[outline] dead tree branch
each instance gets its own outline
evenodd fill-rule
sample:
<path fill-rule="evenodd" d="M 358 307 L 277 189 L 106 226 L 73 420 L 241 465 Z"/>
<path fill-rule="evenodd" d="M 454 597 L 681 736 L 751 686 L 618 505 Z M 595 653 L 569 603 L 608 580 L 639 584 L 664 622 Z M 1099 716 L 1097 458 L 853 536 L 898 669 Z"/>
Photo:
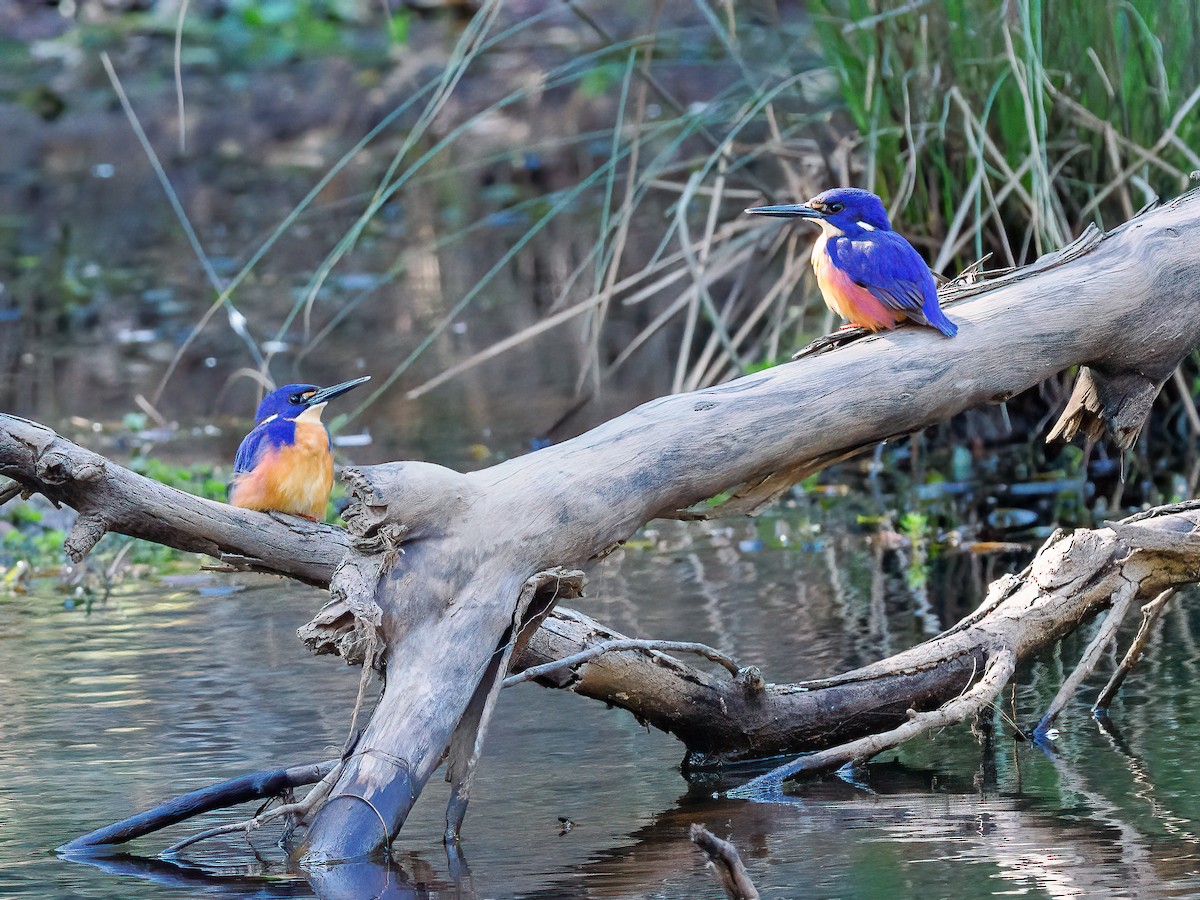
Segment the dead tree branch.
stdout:
<path fill-rule="evenodd" d="M 785 780 L 865 762 L 877 754 L 927 732 L 966 721 L 988 706 L 1011 676 L 1015 666 L 1015 653 L 1001 652 L 992 657 L 984 674 L 969 690 L 930 712 L 907 711 L 908 721 L 888 731 L 873 734 L 866 737 L 800 757 L 792 762 L 776 768 L 728 792 L 729 796 L 751 799 L 774 795 Z"/>
<path fill-rule="evenodd" d="M 1061 711 L 1075 694 L 1081 684 L 1094 670 L 1104 650 L 1115 640 L 1117 632 L 1128 613 L 1138 592 L 1136 583 L 1128 582 L 1118 587 L 1111 607 L 1105 616 L 1104 620 L 1073 671 L 1063 683 L 1046 710 L 1034 731 L 1035 737 L 1044 737 Z"/>
<path fill-rule="evenodd" d="M 631 650 L 653 651 L 657 653 L 681 652 L 700 655 L 723 666 L 735 678 L 743 672 L 734 660 L 712 647 L 694 642 L 640 639 L 614 639 L 591 647 L 569 656 L 532 667 L 504 679 L 503 687 L 511 687 L 526 681 L 544 678 L 554 673 L 572 669 L 604 653 Z M 748 669 L 750 677 L 756 677 L 757 671 Z"/>
<path fill-rule="evenodd" d="M 0 473 L 14 480 L 25 496 L 39 492 L 56 505 L 65 504 L 80 513 L 64 545 L 69 558 L 78 563 L 110 531 L 221 559 L 237 558 L 247 565 L 321 586 L 327 584 L 331 569 L 344 555 L 349 543 L 342 531 L 298 517 L 257 513 L 187 494 L 135 473 L 66 440 L 44 426 L 14 416 L 0 415 Z M 0 496 L 7 501 L 17 494 L 7 489 Z"/>
<path fill-rule="evenodd" d="M 81 511 L 67 551 L 79 558 L 109 529 L 218 556 L 235 554 L 299 579 L 320 583 L 338 563 L 330 584 L 333 603 L 352 618 L 355 640 L 345 643 L 344 614 L 311 628 L 309 638 L 354 657 L 366 637 L 378 636 L 388 679 L 381 701 L 327 803 L 317 812 L 300 853 L 312 863 L 365 855 L 388 845 L 457 735 L 483 735 L 492 690 L 502 676 L 493 661 L 533 620 L 518 610 L 525 587 L 538 573 L 595 559 L 651 518 L 679 514 L 724 490 L 732 493 L 719 512 L 750 511 L 771 500 L 805 474 L 890 437 L 910 433 L 967 408 L 1000 401 L 1071 365 L 1087 366 L 1086 381 L 1068 408 L 1063 435 L 1105 427 L 1124 445 L 1135 435 L 1151 396 L 1200 340 L 1200 257 L 1190 251 L 1200 234 L 1200 197 L 1192 193 L 1104 235 L 1093 230 L 1069 248 L 998 280 L 955 290 L 959 334 L 952 342 L 920 329 L 903 329 L 702 391 L 658 399 L 570 441 L 467 475 L 422 463 L 387 464 L 349 472 L 348 542 L 331 530 L 188 499 L 177 512 L 174 493 L 142 478 L 133 491 L 102 458 L 68 453 L 53 432 L 9 417 L 0 420 L 0 473 Z M 1101 529 L 1052 541 L 1032 578 L 1010 585 L 1029 605 L 1017 606 L 1004 588 L 989 609 L 929 644 L 856 672 L 800 687 L 799 695 L 838 690 L 846 705 L 831 740 L 841 744 L 905 723 L 908 709 L 929 713 L 961 693 L 1003 653 L 1017 656 L 1055 639 L 1110 602 L 1123 577 L 1138 582 L 1137 596 L 1194 578 L 1195 571 L 1137 573 L 1110 554 L 1136 546 L 1132 560 L 1169 558 L 1127 535 Z M 543 617 L 558 600 L 553 591 L 529 607 Z M 664 711 L 676 734 L 692 727 L 688 717 Z M 1147 539 L 1166 540 L 1158 525 L 1133 525 Z M 621 654 L 605 654 L 583 666 L 595 669 Z M 710 747 L 701 731 L 695 741 L 721 755 L 731 746 Z"/>
<path fill-rule="evenodd" d="M 337 759 L 280 769 L 251 773 L 186 793 L 143 812 L 83 835 L 58 848 L 59 852 L 68 853 L 79 852 L 100 846 L 124 843 L 168 827 L 206 812 L 238 805 L 255 800 L 283 795 L 286 790 L 320 781 L 339 763 Z"/>
<path fill-rule="evenodd" d="M 1093 708 L 1093 714 L 1106 715 L 1109 707 L 1127 676 L 1140 659 L 1152 628 L 1161 617 L 1175 593 L 1176 588 L 1167 588 L 1153 600 L 1142 607 L 1142 620 L 1136 635 L 1122 660 L 1106 685 L 1098 696 Z"/>
<path fill-rule="evenodd" d="M 760 895 L 749 876 L 735 846 L 731 843 L 717 837 L 702 825 L 693 822 L 689 831 L 690 840 L 705 853 L 716 874 L 717 879 L 731 900 L 759 900 Z"/>

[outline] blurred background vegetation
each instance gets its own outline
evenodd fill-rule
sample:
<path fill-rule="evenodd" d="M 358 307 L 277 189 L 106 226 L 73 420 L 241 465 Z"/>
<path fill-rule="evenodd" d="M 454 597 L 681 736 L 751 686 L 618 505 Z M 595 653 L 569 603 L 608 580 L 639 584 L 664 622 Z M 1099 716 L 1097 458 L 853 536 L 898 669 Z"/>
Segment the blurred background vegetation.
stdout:
<path fill-rule="evenodd" d="M 1183 0 L 1043 4 L 1037 0 L 783 0 L 608 3 L 554 0 L 404 3 L 388 0 L 61 0 L 0 10 L 0 125 L 8 136 L 0 164 L 0 403 L 188 488 L 219 496 L 237 442 L 264 387 L 297 379 L 325 383 L 371 373 L 371 391 L 336 412 L 341 452 L 359 463 L 415 457 L 471 468 L 571 435 L 658 394 L 708 385 L 785 360 L 795 348 L 836 325 L 816 294 L 807 260 L 812 233 L 740 215 L 749 204 L 798 200 L 835 184 L 862 185 L 882 194 L 897 224 L 947 277 L 988 256 L 987 269 L 1019 265 L 1072 239 L 1091 221 L 1110 228 L 1153 200 L 1185 191 L 1197 159 L 1200 11 Z M 1116 508 L 1195 495 L 1196 367 L 1190 362 L 1160 398 L 1153 422 L 1124 468 L 1102 448 L 1045 448 L 1040 439 L 1069 391 L 1069 372 L 1000 407 L 972 413 L 808 482 L 808 491 L 883 474 L 894 513 L 864 516 L 907 541 L 965 531 L 969 540 L 1034 539 L 1054 524 L 1092 524 Z M 30 529 L 12 520 L 10 542 L 27 541 Z"/>

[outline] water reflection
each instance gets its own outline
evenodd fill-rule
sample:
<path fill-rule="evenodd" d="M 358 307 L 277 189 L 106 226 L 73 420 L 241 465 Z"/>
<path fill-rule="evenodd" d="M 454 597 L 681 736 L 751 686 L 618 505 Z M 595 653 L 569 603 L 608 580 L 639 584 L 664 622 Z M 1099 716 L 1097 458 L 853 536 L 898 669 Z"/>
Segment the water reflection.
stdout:
<path fill-rule="evenodd" d="M 1119 740 L 1093 727 L 1082 701 L 1066 711 L 1054 756 L 1010 740 L 1011 726 L 997 717 L 994 747 L 986 752 L 966 728 L 952 729 L 888 754 L 850 782 L 832 777 L 804 784 L 773 804 L 721 799 L 719 780 L 685 785 L 677 771 L 683 748 L 621 713 L 571 695 L 525 685 L 502 694 L 466 824 L 462 859 L 445 857 L 440 840 L 447 786 L 431 783 L 394 850 L 394 863 L 300 875 L 289 871 L 270 828 L 253 837 L 253 852 L 241 837 L 195 848 L 175 864 L 153 859 L 161 847 L 202 827 L 244 818 L 252 809 L 230 810 L 146 839 L 84 865 L 54 858 L 47 851 L 82 832 L 189 789 L 251 770 L 329 757 L 341 745 L 357 684 L 356 670 L 304 655 L 293 633 L 322 598 L 320 592 L 264 578 L 238 594 L 203 597 L 198 582 L 119 592 L 87 613 L 46 592 L 0 600 L 0 687 L 8 710 L 0 726 L 0 893 L 6 896 L 147 897 L 199 893 L 233 896 L 558 897 L 721 897 L 686 831 L 694 820 L 735 841 L 765 896 L 986 896 L 1014 892 L 1037 896 L 1189 894 L 1200 887 L 1192 747 L 1200 729 L 1190 703 L 1196 633 L 1184 600 L 1164 619 L 1147 658 L 1112 709 Z M 631 635 L 707 641 L 779 682 L 829 674 L 923 638 L 915 600 L 896 559 L 828 513 L 815 533 L 809 509 L 734 526 L 665 523 L 596 569 L 581 608 Z M 947 622 L 976 600 L 985 573 L 960 554 L 945 554 L 930 565 L 931 611 Z M 1022 726 L 1046 703 L 1079 652 L 1081 637 L 1022 671 L 1015 706 Z M 782 531 L 817 539 L 776 541 Z"/>

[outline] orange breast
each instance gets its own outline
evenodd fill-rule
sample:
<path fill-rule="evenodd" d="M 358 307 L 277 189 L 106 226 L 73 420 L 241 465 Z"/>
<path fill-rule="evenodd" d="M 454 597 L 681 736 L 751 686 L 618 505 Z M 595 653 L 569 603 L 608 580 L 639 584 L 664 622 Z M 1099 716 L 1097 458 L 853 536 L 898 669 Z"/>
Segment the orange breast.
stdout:
<path fill-rule="evenodd" d="M 812 255 L 812 263 L 823 298 L 829 308 L 852 324 L 874 331 L 893 328 L 905 316 L 886 307 L 866 289 L 858 285 L 845 273 L 833 265 L 826 248 L 827 235 L 823 232 L 814 244 Z"/>
<path fill-rule="evenodd" d="M 273 510 L 323 520 L 333 481 L 333 461 L 328 445 L 328 435 L 322 425 L 297 421 L 295 443 L 266 452 L 252 472 L 237 475 L 230 496 L 230 503 L 239 507 L 266 511 Z"/>

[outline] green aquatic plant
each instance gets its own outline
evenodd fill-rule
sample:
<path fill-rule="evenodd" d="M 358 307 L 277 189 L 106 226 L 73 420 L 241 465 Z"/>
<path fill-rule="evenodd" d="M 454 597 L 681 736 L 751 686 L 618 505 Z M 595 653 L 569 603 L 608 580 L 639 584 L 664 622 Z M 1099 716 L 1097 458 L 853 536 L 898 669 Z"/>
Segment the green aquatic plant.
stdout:
<path fill-rule="evenodd" d="M 909 563 L 905 571 L 905 581 L 910 590 L 921 590 L 927 585 L 929 574 L 928 562 L 931 544 L 935 537 L 929 517 L 922 512 L 910 511 L 901 515 L 899 521 L 899 531 L 908 540 L 910 547 L 910 556 Z"/>

